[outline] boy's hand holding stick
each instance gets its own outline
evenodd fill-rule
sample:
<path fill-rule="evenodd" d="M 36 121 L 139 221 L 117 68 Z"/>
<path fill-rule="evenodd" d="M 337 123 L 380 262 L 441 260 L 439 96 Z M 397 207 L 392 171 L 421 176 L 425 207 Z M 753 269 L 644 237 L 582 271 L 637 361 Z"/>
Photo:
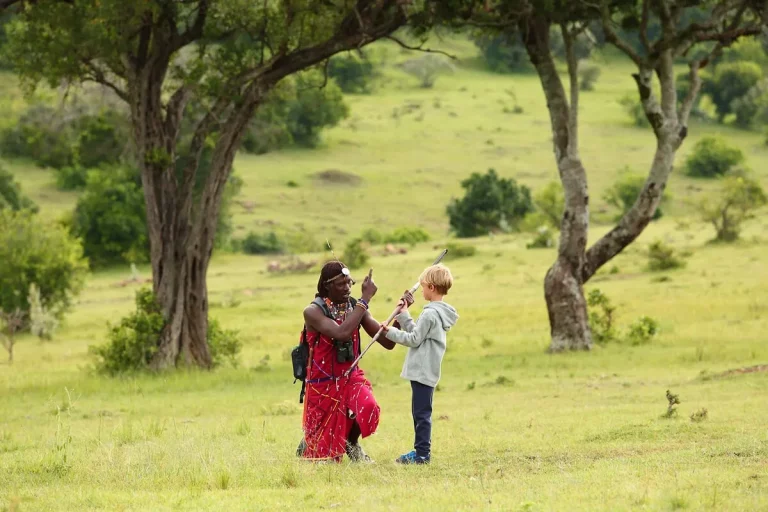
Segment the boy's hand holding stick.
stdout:
<path fill-rule="evenodd" d="M 412 295 L 420 286 L 420 282 L 417 281 L 410 289 L 406 291 L 396 307 L 386 321 L 381 326 L 369 344 L 353 362 L 349 369 L 344 372 L 344 376 L 347 377 L 356 366 L 365 354 L 378 340 L 381 335 L 398 314 L 400 314 L 404 308 L 406 309 L 413 301 Z M 434 262 L 433 265 L 439 264 L 448 252 L 446 248 Z M 372 269 L 369 270 L 369 279 L 372 273 Z"/>

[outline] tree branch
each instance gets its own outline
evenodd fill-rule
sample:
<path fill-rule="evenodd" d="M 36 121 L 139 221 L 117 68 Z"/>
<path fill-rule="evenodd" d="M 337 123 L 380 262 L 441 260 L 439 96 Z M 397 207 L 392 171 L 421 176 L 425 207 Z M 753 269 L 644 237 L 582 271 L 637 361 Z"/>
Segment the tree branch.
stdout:
<path fill-rule="evenodd" d="M 172 45 L 174 49 L 171 53 L 201 38 L 203 34 L 206 21 L 209 9 L 209 0 L 199 0 L 197 15 L 192 26 L 182 34 L 175 34 L 173 38 Z"/>
<path fill-rule="evenodd" d="M 415 51 L 426 53 L 430 53 L 439 54 L 446 56 L 454 60 L 459 60 L 456 56 L 441 50 L 435 50 L 428 48 L 423 48 L 424 43 L 418 46 L 413 46 L 409 45 L 396 37 L 391 35 L 384 38 L 393 41 L 403 48 L 410 50 Z"/>
<path fill-rule="evenodd" d="M 606 40 L 615 46 L 624 53 L 640 68 L 644 66 L 644 61 L 636 51 L 618 36 L 612 25 L 612 21 L 610 17 L 610 13 L 607 0 L 603 0 L 601 4 L 601 15 L 603 30 L 605 34 Z"/>
<path fill-rule="evenodd" d="M 640 29 L 640 37 L 642 45 L 646 52 L 646 55 L 650 55 L 651 51 L 651 46 L 648 37 L 647 30 L 648 32 L 649 14 L 649 4 L 650 0 L 642 0 L 642 11 Z"/>
<path fill-rule="evenodd" d="M 561 23 L 560 27 L 564 41 L 569 79 L 570 93 L 569 119 L 568 120 L 569 141 L 568 148 L 572 156 L 578 158 L 578 135 L 579 95 L 578 61 L 575 54 L 574 47 L 574 38 L 573 34 L 569 32 L 566 23 Z"/>
<path fill-rule="evenodd" d="M 685 132 L 680 134 L 684 137 L 687 133 L 687 126 L 692 109 L 701 87 L 702 83 L 699 73 L 701 62 L 697 60 L 691 63 L 690 64 L 689 80 L 690 84 L 689 90 L 681 105 L 678 119 L 681 126 L 684 131 Z"/>
<path fill-rule="evenodd" d="M 89 72 L 86 78 L 89 80 L 107 87 L 116 93 L 115 94 L 125 102 L 129 101 L 128 93 L 119 87 L 105 76 L 107 75 L 91 61 L 86 59 L 81 61 Z"/>

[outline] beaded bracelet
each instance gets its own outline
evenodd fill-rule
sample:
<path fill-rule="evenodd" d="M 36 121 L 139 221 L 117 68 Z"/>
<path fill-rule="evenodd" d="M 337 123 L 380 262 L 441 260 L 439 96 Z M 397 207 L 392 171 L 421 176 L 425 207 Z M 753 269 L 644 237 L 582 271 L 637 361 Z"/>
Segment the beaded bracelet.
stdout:
<path fill-rule="evenodd" d="M 360 306 L 367 310 L 369 309 L 369 305 L 368 304 L 364 299 L 361 299 L 356 302 L 356 306 Z"/>

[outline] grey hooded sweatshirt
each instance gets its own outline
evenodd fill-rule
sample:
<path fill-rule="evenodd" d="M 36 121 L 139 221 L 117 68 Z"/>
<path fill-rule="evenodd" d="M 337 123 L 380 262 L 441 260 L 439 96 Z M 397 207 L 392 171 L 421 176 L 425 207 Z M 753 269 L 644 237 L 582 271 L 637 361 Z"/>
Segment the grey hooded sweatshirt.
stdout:
<path fill-rule="evenodd" d="M 441 301 L 427 303 L 417 321 L 414 321 L 407 310 L 400 314 L 396 318 L 402 329 L 391 327 L 388 332 L 386 337 L 393 342 L 409 347 L 401 375 L 405 379 L 417 382 L 435 388 L 441 377 L 441 363 L 446 350 L 446 333 L 454 326 L 458 319 L 458 314 L 453 307 Z"/>

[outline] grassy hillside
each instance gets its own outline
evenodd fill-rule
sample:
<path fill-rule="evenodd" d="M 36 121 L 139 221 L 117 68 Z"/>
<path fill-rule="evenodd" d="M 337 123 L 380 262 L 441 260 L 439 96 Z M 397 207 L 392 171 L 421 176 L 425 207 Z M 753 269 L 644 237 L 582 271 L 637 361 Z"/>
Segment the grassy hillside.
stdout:
<path fill-rule="evenodd" d="M 106 326 L 131 310 L 136 284 L 123 285 L 128 269 L 94 274 L 55 341 L 43 343 L 27 337 L 18 342 L 13 367 L 0 362 L 0 510 L 521 510 L 768 510 L 767 372 L 715 377 L 720 371 L 768 363 L 768 273 L 765 213 L 749 223 L 741 243 L 730 246 L 709 245 L 712 229 L 697 220 L 686 203 L 707 187 L 674 173 L 667 215 L 588 284 L 587 291 L 598 287 L 617 304 L 616 321 L 622 335 L 641 314 L 655 318 L 661 333 L 648 345 L 611 344 L 588 353 L 547 355 L 548 328 L 541 281 L 556 251 L 525 249 L 529 234 L 473 239 L 478 255 L 449 262 L 457 281 L 447 299 L 462 315 L 449 337 L 441 384 L 435 398 L 432 466 L 402 469 L 391 462 L 412 445 L 409 384 L 398 377 L 405 351 L 372 349 L 362 363 L 383 410 L 379 433 L 363 442 L 376 465 L 316 466 L 296 461 L 292 454 L 301 435 L 297 385 L 292 385 L 287 355 L 301 332 L 301 309 L 311 300 L 317 274 L 278 276 L 265 273 L 266 258 L 217 255 L 209 273 L 211 314 L 228 327 L 239 329 L 245 344 L 240 368 L 111 379 L 89 373 L 88 345 L 103 343 Z M 544 102 L 535 77 L 486 74 L 470 61 L 466 67 L 439 80 L 434 90 L 419 90 L 412 79 L 388 68 L 375 95 L 350 97 L 352 117 L 326 135 L 322 149 L 239 157 L 235 167 L 246 183 L 240 200 L 253 202 L 253 213 L 236 211 L 240 230 L 276 228 L 295 233 L 300 225 L 318 240 L 340 240 L 367 227 L 424 226 L 436 239 L 395 257 L 375 253 L 371 263 L 380 290 L 370 308 L 376 319 L 388 316 L 401 290 L 408 287 L 444 244 L 447 225 L 443 207 L 469 173 L 492 167 L 535 188 L 556 178 Z M 595 92 L 583 95 L 582 152 L 595 198 L 614 181 L 624 164 L 640 171 L 648 167 L 654 142 L 649 131 L 631 127 L 616 100 L 633 88 L 628 65 L 608 59 Z M 72 206 L 75 196 L 54 191 L 50 173 L 17 161 L 9 165 L 50 219 Z M 743 149 L 766 185 L 765 150 L 758 135 L 696 124 L 682 155 L 704 134 L 718 132 Z M 645 272 L 647 244 L 660 238 L 687 255 L 684 269 L 661 274 Z M 363 178 L 357 186 L 318 184 L 313 175 L 333 168 Z M 664 420 L 667 388 L 681 397 L 678 416 Z M 469 60 L 474 51 L 468 43 L 444 43 Z M 504 90 L 513 89 L 523 114 L 503 113 L 514 102 Z M 688 416 L 706 407 L 707 419 L 694 423 Z M 392 62 L 403 57 L 395 47 L 384 45 Z M 409 114 L 392 115 L 410 104 L 421 104 Z M 598 224 L 593 239 L 610 228 Z M 321 254 L 301 256 L 321 261 Z"/>

